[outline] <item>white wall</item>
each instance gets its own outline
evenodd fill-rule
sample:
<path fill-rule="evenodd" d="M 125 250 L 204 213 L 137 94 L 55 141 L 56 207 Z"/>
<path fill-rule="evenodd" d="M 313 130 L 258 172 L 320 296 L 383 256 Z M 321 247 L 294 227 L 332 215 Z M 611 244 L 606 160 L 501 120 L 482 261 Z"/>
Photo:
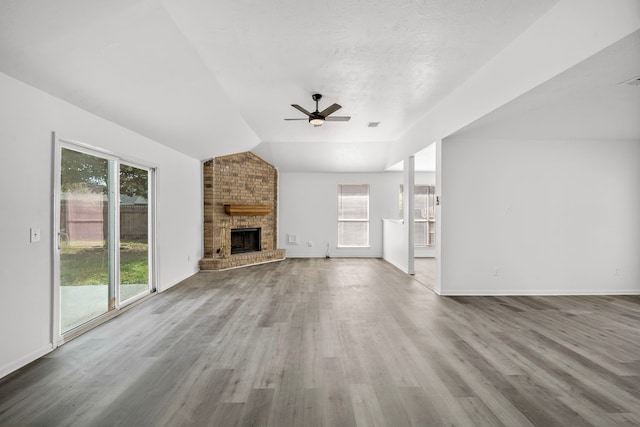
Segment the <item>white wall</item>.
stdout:
<path fill-rule="evenodd" d="M 324 257 L 329 243 L 331 257 L 382 257 L 382 219 L 399 219 L 399 189 L 403 179 L 402 172 L 358 173 L 313 173 L 279 172 L 279 247 L 287 250 L 287 257 Z M 337 190 L 339 184 L 370 184 L 370 248 L 336 248 L 337 240 Z M 434 184 L 435 176 L 433 172 L 416 173 L 416 184 Z M 287 244 L 287 234 L 297 234 L 299 238 L 297 245 Z M 308 241 L 314 242 L 312 248 L 307 245 Z"/>
<path fill-rule="evenodd" d="M 409 274 L 409 257 L 408 250 L 409 248 L 406 236 L 408 233 L 403 220 L 383 219 L 383 258 L 388 262 L 392 264 L 405 273 Z"/>
<path fill-rule="evenodd" d="M 418 185 L 435 185 L 435 172 L 416 172 L 415 177 L 415 184 Z"/>
<path fill-rule="evenodd" d="M 394 172 L 368 173 L 302 173 L 280 172 L 279 199 L 279 247 L 287 250 L 287 257 L 324 257 L 328 243 L 331 257 L 382 257 L 382 218 L 398 219 L 399 213 L 399 186 L 402 181 L 402 174 Z M 337 192 L 339 184 L 370 184 L 370 248 L 337 248 Z M 287 244 L 287 234 L 296 234 L 300 237 L 297 245 Z M 309 241 L 313 242 L 313 248 L 306 245 Z"/>
<path fill-rule="evenodd" d="M 1 187 L 0 232 L 0 293 L 0 377 L 46 353 L 52 346 L 51 327 L 52 305 L 52 195 L 53 155 L 52 132 L 56 132 L 59 136 L 87 143 L 133 159 L 141 159 L 157 166 L 157 225 L 159 273 L 158 289 L 163 291 L 197 271 L 197 262 L 201 256 L 201 161 L 188 157 L 0 73 L 0 156 L 3 160 L 0 176 Z M 29 243 L 29 227 L 41 228 L 42 240 L 38 243 Z"/>
<path fill-rule="evenodd" d="M 450 138 L 442 142 L 442 180 L 441 191 L 442 235 L 441 260 L 442 294 L 597 294 L 640 293 L 640 142 L 579 141 L 458 140 Z"/>

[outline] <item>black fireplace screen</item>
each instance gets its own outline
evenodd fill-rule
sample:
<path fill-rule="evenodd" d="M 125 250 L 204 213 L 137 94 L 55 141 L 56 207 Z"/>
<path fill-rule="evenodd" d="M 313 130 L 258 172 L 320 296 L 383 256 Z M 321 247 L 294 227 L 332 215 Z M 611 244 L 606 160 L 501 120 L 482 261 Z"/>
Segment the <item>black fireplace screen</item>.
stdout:
<path fill-rule="evenodd" d="M 243 229 L 231 229 L 231 254 L 261 251 L 260 242 L 260 228 L 247 228 Z"/>

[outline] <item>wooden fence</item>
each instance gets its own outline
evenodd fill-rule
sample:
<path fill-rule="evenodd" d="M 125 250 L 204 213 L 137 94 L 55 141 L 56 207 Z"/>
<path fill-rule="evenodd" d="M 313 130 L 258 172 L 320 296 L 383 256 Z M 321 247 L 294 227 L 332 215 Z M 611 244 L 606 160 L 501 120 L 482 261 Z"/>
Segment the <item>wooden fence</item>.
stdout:
<path fill-rule="evenodd" d="M 95 242 L 104 241 L 107 235 L 108 215 L 107 203 L 103 200 L 93 201 L 72 201 L 62 200 L 60 217 L 62 231 L 68 234 L 70 243 L 77 244 L 81 242 Z M 120 240 L 148 240 L 148 205 L 120 205 Z"/>

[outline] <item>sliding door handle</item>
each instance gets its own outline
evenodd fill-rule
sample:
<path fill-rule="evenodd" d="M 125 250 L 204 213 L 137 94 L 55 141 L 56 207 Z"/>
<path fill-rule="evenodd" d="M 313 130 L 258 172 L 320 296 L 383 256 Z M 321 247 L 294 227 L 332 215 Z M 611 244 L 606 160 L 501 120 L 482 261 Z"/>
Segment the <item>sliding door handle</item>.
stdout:
<path fill-rule="evenodd" d="M 60 250 L 62 247 L 62 239 L 64 235 L 64 237 L 65 247 L 69 247 L 69 237 L 68 233 L 60 231 L 59 233 L 58 231 L 58 249 Z"/>

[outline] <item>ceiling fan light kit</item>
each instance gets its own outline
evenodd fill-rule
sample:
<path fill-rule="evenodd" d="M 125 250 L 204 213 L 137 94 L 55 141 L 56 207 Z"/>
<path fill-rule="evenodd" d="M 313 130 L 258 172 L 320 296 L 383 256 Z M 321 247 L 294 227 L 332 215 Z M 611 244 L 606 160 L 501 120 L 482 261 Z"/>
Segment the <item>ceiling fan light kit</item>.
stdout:
<path fill-rule="evenodd" d="M 320 126 L 326 121 L 350 121 L 350 116 L 328 116 L 343 107 L 335 103 L 325 109 L 321 113 L 318 109 L 318 103 L 322 96 L 321 94 L 313 94 L 312 97 L 316 104 L 316 108 L 314 112 L 310 112 L 295 103 L 290 105 L 295 108 L 306 115 L 307 115 L 307 118 L 298 118 L 284 119 L 288 121 L 295 120 L 306 120 L 315 127 Z"/>

